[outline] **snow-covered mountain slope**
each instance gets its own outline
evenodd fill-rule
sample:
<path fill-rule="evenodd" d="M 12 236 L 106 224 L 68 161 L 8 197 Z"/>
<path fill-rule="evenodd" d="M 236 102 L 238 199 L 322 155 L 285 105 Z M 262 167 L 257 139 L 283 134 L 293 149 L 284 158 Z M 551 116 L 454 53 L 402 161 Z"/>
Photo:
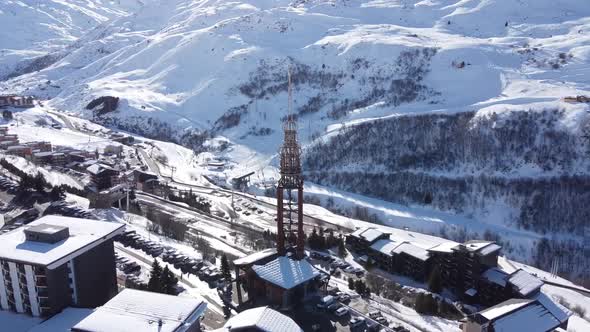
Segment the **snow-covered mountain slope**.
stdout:
<path fill-rule="evenodd" d="M 314 172 L 310 178 L 321 184 L 398 203 L 413 204 L 460 213 L 484 224 L 526 229 L 537 232 L 560 232 L 579 247 L 584 235 L 579 233 L 580 221 L 587 221 L 587 196 L 589 161 L 584 156 L 587 145 L 579 135 L 589 124 L 589 105 L 563 103 L 562 97 L 590 94 L 590 7 L 580 0 L 469 0 L 423 1 L 412 0 L 262 1 L 185 0 L 97 1 L 70 2 L 87 9 L 68 11 L 75 19 L 46 23 L 52 28 L 18 30 L 11 38 L 31 40 L 30 47 L 8 39 L 0 47 L 21 50 L 19 54 L 45 54 L 0 73 L 0 77 L 17 76 L 0 83 L 0 91 L 36 95 L 50 107 L 147 136 L 179 142 L 198 151 L 207 149 L 237 163 L 229 176 L 256 169 L 258 177 L 276 177 L 276 153 L 281 141 L 280 121 L 287 113 L 287 72 L 290 67 L 294 86 L 294 110 L 300 121 L 300 134 L 308 160 L 306 171 Z M 118 110 L 104 114 L 85 109 L 89 102 L 101 96 L 120 97 Z M 24 25 L 45 26 L 39 10 L 26 9 L 36 14 L 18 16 Z M 45 2 L 45 10 L 63 10 L 64 1 Z M 0 3 L 3 14 L 18 2 Z M 353 136 L 355 125 L 370 138 Z M 344 171 L 355 181 L 340 181 Z M 555 251 L 566 245 L 565 241 L 555 244 Z M 347 142 L 356 144 L 354 149 L 346 147 Z M 329 150 L 313 149 L 324 144 Z"/>
<path fill-rule="evenodd" d="M 11 90 L 24 90 L 53 99 L 52 104 L 59 108 L 91 116 L 83 107 L 94 98 L 106 94 L 123 98 L 117 118 L 131 121 L 137 116 L 153 117 L 179 128 L 193 127 L 204 130 L 232 127 L 232 121 L 217 121 L 226 113 L 244 118 L 240 126 L 226 130 L 224 134 L 234 139 L 257 132 L 262 128 L 279 129 L 279 119 L 286 113 L 286 69 L 292 65 L 295 87 L 295 106 L 302 115 L 305 137 L 321 133 L 329 123 L 393 114 L 440 109 L 459 109 L 483 103 L 522 103 L 550 100 L 588 90 L 587 72 L 590 53 L 590 9 L 579 1 L 519 1 L 515 2 L 483 1 L 246 1 L 240 2 L 175 0 L 166 2 L 146 1 L 133 15 L 122 15 L 79 38 L 63 59 L 41 71 L 9 81 L 4 86 Z M 274 151 L 277 145 L 258 144 L 263 152 Z M 245 139 L 248 146 L 261 139 Z M 97 13 L 92 19 L 98 21 L 101 16 Z"/>
<path fill-rule="evenodd" d="M 64 48 L 74 43 L 82 36 L 97 27 L 116 18 L 128 15 L 142 6 L 142 2 L 138 0 L 27 0 L 12 1 L 8 0 L 0 3 L 0 78 L 19 72 L 31 65 L 33 59 L 42 57 L 54 52 L 58 54 L 63 54 Z M 38 62 L 38 66 L 48 65 L 57 58 L 50 57 Z"/>

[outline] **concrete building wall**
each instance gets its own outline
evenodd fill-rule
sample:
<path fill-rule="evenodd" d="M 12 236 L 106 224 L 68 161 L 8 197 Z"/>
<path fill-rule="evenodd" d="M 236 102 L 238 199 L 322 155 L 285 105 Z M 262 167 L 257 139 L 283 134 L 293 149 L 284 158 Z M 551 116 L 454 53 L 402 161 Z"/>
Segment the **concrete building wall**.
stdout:
<path fill-rule="evenodd" d="M 47 279 L 47 291 L 49 299 L 47 304 L 50 308 L 46 314 L 49 315 L 59 312 L 65 307 L 71 304 L 71 295 L 68 283 L 68 273 L 66 264 L 64 264 L 55 269 L 46 271 Z"/>
<path fill-rule="evenodd" d="M 73 260 L 77 300 L 77 305 L 81 307 L 97 307 L 102 305 L 112 298 L 117 293 L 116 272 L 113 241 L 109 240 L 97 246 Z"/>
<path fill-rule="evenodd" d="M 36 317 L 40 316 L 40 311 L 38 297 L 37 299 L 36 283 L 33 271 L 33 267 L 30 265 L 24 265 L 26 279 L 27 289 L 23 291 L 29 292 L 28 293 L 29 300 L 30 302 L 31 314 Z"/>
<path fill-rule="evenodd" d="M 16 263 L 12 262 L 8 262 L 13 291 L 14 301 L 16 307 L 16 311 L 20 313 L 24 313 L 24 308 L 22 294 L 20 288 L 18 275 L 17 271 L 17 267 Z"/>
<path fill-rule="evenodd" d="M 6 280 L 5 280 L 4 276 L 3 261 L 0 261 L 0 308 L 4 310 L 9 310 L 8 299 L 6 284 Z M 6 273 L 8 272 L 7 270 Z"/>

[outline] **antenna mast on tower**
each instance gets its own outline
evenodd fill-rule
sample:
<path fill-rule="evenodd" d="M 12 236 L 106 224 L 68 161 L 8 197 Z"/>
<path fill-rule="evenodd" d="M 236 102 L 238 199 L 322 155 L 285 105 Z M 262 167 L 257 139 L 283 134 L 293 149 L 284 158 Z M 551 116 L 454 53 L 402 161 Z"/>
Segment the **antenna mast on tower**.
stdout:
<path fill-rule="evenodd" d="M 304 257 L 304 242 L 303 219 L 302 208 L 303 210 L 303 179 L 301 173 L 301 150 L 297 138 L 297 123 L 292 110 L 292 90 L 291 71 L 289 67 L 288 76 L 288 114 L 283 123 L 284 141 L 280 151 L 280 178 L 277 188 L 277 250 L 280 256 L 286 253 L 287 246 L 291 247 L 296 246 L 295 256 L 298 260 Z M 293 196 L 293 190 L 297 190 L 297 197 L 296 202 Z"/>

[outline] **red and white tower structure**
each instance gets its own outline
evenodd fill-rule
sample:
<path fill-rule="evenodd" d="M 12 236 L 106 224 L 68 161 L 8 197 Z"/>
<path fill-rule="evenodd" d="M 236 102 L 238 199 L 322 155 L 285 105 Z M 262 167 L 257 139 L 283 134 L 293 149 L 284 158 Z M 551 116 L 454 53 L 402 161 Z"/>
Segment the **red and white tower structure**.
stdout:
<path fill-rule="evenodd" d="M 303 178 L 301 174 L 301 150 L 297 138 L 297 130 L 298 128 L 296 119 L 292 112 L 292 88 L 290 71 L 289 70 L 288 81 L 288 93 L 289 97 L 288 104 L 288 114 L 283 124 L 284 140 L 282 147 L 280 149 L 280 178 L 277 188 L 277 250 L 279 255 L 285 255 L 286 251 L 288 247 L 295 247 L 295 259 L 302 259 L 304 255 L 303 205 Z M 293 197 L 295 190 L 296 200 L 294 196 Z"/>

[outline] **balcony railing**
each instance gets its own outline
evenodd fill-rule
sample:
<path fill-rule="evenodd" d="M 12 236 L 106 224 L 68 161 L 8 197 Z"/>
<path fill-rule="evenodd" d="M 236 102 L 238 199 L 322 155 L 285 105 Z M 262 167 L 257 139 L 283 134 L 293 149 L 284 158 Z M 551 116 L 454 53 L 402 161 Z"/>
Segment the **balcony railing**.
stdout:
<path fill-rule="evenodd" d="M 49 294 L 47 288 L 42 288 L 37 290 L 37 296 L 40 298 L 48 298 L 49 296 Z"/>

